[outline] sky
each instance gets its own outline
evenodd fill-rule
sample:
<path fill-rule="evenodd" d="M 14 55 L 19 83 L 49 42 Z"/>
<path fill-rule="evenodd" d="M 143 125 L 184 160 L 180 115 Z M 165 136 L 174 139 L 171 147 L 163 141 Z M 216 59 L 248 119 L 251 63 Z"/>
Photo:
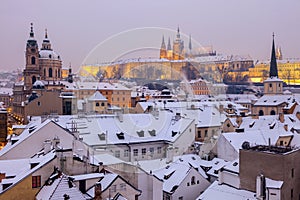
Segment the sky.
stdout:
<path fill-rule="evenodd" d="M 101 62 L 105 54 L 112 54 L 114 49 L 122 49 L 134 43 L 145 45 L 142 41 L 152 40 L 152 47 L 160 47 L 162 34 L 149 34 L 145 31 L 140 35 L 132 34 L 130 39 L 120 36 L 133 30 L 149 30 L 148 27 L 164 30 L 176 30 L 179 25 L 182 35 L 192 35 L 193 40 L 204 46 L 212 45 L 217 52 L 228 55 L 249 55 L 255 60 L 265 60 L 270 58 L 270 54 L 272 38 L 272 33 L 275 32 L 275 43 L 281 47 L 284 58 L 300 58 L 300 0 L 289 0 L 285 1 L 279 0 L 206 0 L 165 0 L 161 1 L 155 0 L 111 0 L 107 1 L 93 0 L 53 0 L 49 1 L 33 0 L 20 1 L 14 0 L 1 0 L 0 15 L 1 36 L 0 41 L 0 70 L 24 69 L 25 63 L 25 44 L 29 36 L 30 22 L 34 24 L 35 35 L 40 47 L 44 36 L 44 31 L 47 27 L 49 38 L 52 44 L 52 48 L 61 56 L 64 67 L 68 67 L 70 63 L 75 70 L 86 62 L 87 58 L 96 47 L 102 44 L 102 49 L 99 53 L 97 60 L 90 60 L 90 62 Z M 175 33 L 167 36 L 172 40 L 176 37 Z M 112 57 L 119 58 L 120 52 Z M 134 50 L 126 49 L 124 53 Z M 104 49 L 103 43 L 107 45 Z M 106 43 L 113 40 L 114 42 Z"/>

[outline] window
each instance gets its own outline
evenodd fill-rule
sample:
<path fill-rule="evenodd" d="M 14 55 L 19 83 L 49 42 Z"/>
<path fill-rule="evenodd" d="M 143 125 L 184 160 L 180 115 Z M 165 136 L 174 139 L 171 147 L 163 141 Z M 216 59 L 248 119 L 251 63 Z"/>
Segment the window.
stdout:
<path fill-rule="evenodd" d="M 41 187 L 41 176 L 32 176 L 32 188 L 37 188 Z"/>
<path fill-rule="evenodd" d="M 198 130 L 198 138 L 201 138 L 201 132 L 202 131 Z"/>
<path fill-rule="evenodd" d="M 31 59 L 31 64 L 34 65 L 36 64 L 36 60 L 34 56 L 32 56 Z"/>
<path fill-rule="evenodd" d="M 151 154 L 154 154 L 154 148 L 152 147 L 149 149 Z"/>
<path fill-rule="evenodd" d="M 259 112 L 259 116 L 263 116 L 264 114 L 263 110 L 260 110 Z"/>
<path fill-rule="evenodd" d="M 192 176 L 191 179 L 191 185 L 194 185 L 195 183 L 195 176 Z"/>
<path fill-rule="evenodd" d="M 272 84 L 270 82 L 269 87 L 272 88 Z"/>
<path fill-rule="evenodd" d="M 52 77 L 53 76 L 52 72 L 52 68 L 49 68 L 48 72 L 49 71 L 48 75 L 49 73 L 49 77 Z"/>
<path fill-rule="evenodd" d="M 36 77 L 34 76 L 32 76 L 32 83 L 33 85 L 36 81 Z"/>
<path fill-rule="evenodd" d="M 205 130 L 205 137 L 209 136 L 208 135 L 208 130 Z"/>
<path fill-rule="evenodd" d="M 183 196 L 182 196 L 177 199 L 179 200 L 183 200 Z"/>
<path fill-rule="evenodd" d="M 101 106 L 104 107 L 105 105 L 104 101 L 103 103 L 102 101 Z"/>
<path fill-rule="evenodd" d="M 37 104 L 39 106 L 42 104 L 38 101 Z"/>
<path fill-rule="evenodd" d="M 97 101 L 96 106 L 97 107 L 99 107 L 99 103 Z"/>
<path fill-rule="evenodd" d="M 146 155 L 146 148 L 142 148 L 142 155 Z"/>
<path fill-rule="evenodd" d="M 161 147 L 157 147 L 157 153 L 160 154 L 161 154 Z"/>
<path fill-rule="evenodd" d="M 115 157 L 119 158 L 120 156 L 120 150 L 116 150 L 115 153 Z"/>
<path fill-rule="evenodd" d="M 187 186 L 190 186 L 189 182 L 188 181 Z"/>
<path fill-rule="evenodd" d="M 273 109 L 270 113 L 270 115 L 275 115 L 276 113 Z"/>
<path fill-rule="evenodd" d="M 112 185 L 110 189 L 111 192 L 116 192 L 116 185 Z"/>
<path fill-rule="evenodd" d="M 291 171 L 291 176 L 293 179 L 294 175 L 294 168 L 292 168 Z"/>
<path fill-rule="evenodd" d="M 121 190 L 125 191 L 126 189 L 126 184 L 125 183 L 121 183 L 120 186 L 120 190 Z"/>
<path fill-rule="evenodd" d="M 136 156 L 138 156 L 138 149 L 134 149 L 133 151 L 133 155 Z"/>
<path fill-rule="evenodd" d="M 124 157 L 129 157 L 129 150 L 124 150 Z"/>

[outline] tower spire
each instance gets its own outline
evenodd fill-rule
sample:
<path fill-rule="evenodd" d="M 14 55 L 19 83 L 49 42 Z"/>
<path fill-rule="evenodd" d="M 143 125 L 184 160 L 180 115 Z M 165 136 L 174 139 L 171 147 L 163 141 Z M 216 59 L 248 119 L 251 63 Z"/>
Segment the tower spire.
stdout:
<path fill-rule="evenodd" d="M 34 38 L 33 25 L 33 23 L 29 24 L 31 25 L 30 32 L 30 37 L 33 38 Z"/>
<path fill-rule="evenodd" d="M 177 33 L 177 37 L 179 40 L 180 36 L 180 32 L 179 27 L 178 25 Z"/>
<path fill-rule="evenodd" d="M 274 77 L 278 77 L 278 72 L 276 59 L 275 46 L 274 38 L 275 36 L 273 32 L 273 37 L 272 50 L 271 55 L 270 70 L 269 76 L 270 78 Z"/>
<path fill-rule="evenodd" d="M 162 39 L 161 49 L 166 49 L 166 47 L 164 39 L 164 35 L 163 34 Z"/>
<path fill-rule="evenodd" d="M 172 49 L 171 46 L 170 38 L 169 36 L 168 41 L 167 50 L 171 50 Z"/>
<path fill-rule="evenodd" d="M 47 32 L 47 27 L 45 30 L 45 39 L 49 38 L 48 37 Z"/>

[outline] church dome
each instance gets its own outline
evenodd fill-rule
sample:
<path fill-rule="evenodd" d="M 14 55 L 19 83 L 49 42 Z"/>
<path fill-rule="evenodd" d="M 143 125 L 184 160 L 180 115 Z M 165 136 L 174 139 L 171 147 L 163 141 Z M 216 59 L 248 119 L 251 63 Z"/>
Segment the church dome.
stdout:
<path fill-rule="evenodd" d="M 55 52 L 52 50 L 47 50 L 43 49 L 45 50 L 40 50 L 39 54 L 39 58 L 42 59 L 46 59 L 57 60 L 61 60 L 60 56 Z"/>
<path fill-rule="evenodd" d="M 38 89 L 43 89 L 45 86 L 43 82 L 39 80 L 38 80 L 33 84 L 33 88 Z"/>

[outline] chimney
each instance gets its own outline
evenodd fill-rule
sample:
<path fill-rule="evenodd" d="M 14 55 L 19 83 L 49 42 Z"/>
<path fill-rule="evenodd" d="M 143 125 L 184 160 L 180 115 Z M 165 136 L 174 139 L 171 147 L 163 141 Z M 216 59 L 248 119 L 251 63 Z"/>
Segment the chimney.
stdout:
<path fill-rule="evenodd" d="M 242 121 L 243 121 L 241 116 L 239 115 L 238 117 L 237 115 L 236 122 L 238 125 L 239 127 L 241 125 Z"/>
<path fill-rule="evenodd" d="M 284 127 L 285 131 L 288 131 L 288 124 L 284 124 Z"/>
<path fill-rule="evenodd" d="M 296 116 L 299 121 L 300 119 L 300 111 L 297 111 Z"/>
<path fill-rule="evenodd" d="M 94 200 L 102 200 L 101 193 L 102 195 L 102 190 L 101 183 L 97 182 L 95 185 L 94 196 Z"/>
<path fill-rule="evenodd" d="M 46 154 L 50 152 L 51 150 L 51 141 L 49 140 L 45 140 L 44 143 L 44 154 Z"/>
<path fill-rule="evenodd" d="M 219 105 L 219 112 L 222 113 L 223 113 L 224 109 L 224 105 L 220 104 Z"/>
<path fill-rule="evenodd" d="M 282 123 L 284 123 L 285 119 L 284 118 L 284 114 L 283 113 L 279 113 L 279 121 Z"/>
<path fill-rule="evenodd" d="M 256 183 L 256 196 L 258 200 L 264 200 L 266 197 L 266 183 L 265 176 L 261 174 L 262 175 L 257 176 Z"/>
<path fill-rule="evenodd" d="M 174 149 L 173 146 L 169 146 L 167 149 L 166 154 L 166 162 L 167 164 L 173 161 L 173 155 L 174 151 L 173 153 Z"/>

